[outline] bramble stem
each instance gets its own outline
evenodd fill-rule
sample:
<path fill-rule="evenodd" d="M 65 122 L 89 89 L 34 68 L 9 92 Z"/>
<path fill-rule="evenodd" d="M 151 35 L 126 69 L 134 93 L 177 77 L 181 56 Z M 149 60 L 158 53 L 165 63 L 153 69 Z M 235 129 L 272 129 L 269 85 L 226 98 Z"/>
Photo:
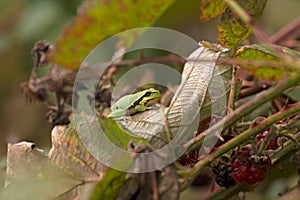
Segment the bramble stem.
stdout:
<path fill-rule="evenodd" d="M 227 128 L 240 119 L 261 105 L 273 99 L 283 93 L 284 91 L 300 82 L 300 74 L 297 74 L 291 77 L 291 78 L 280 81 L 277 85 L 257 95 L 256 97 L 244 104 L 239 107 L 210 128 L 200 134 L 186 143 L 184 145 L 185 148 L 188 148 L 188 151 L 195 148 L 196 147 L 200 144 L 201 144 L 203 138 L 207 135 L 213 135 L 219 130 Z"/>
<path fill-rule="evenodd" d="M 221 189 L 214 193 L 209 196 L 206 200 L 227 199 L 242 191 L 250 191 L 254 189 L 257 185 L 252 186 L 245 184 L 237 184 L 237 185 L 231 188 L 227 189 Z M 289 155 L 290 156 L 297 151 L 296 145 L 293 141 L 289 141 L 285 143 L 283 148 L 280 148 L 276 151 L 275 151 L 272 157 L 272 159 L 273 163 L 272 168 L 280 163 L 278 162 L 282 160 L 282 159 L 286 159 Z M 300 133 L 296 134 L 297 141 L 300 141 Z"/>
<path fill-rule="evenodd" d="M 205 166 L 211 163 L 214 159 L 227 152 L 234 148 L 248 139 L 252 136 L 253 136 L 262 131 L 271 125 L 289 116 L 298 112 L 300 112 L 300 102 L 298 102 L 290 106 L 283 110 L 278 112 L 262 121 L 255 127 L 247 130 L 242 133 L 219 147 L 213 152 L 205 157 L 197 163 L 195 165 L 193 168 L 186 169 L 179 172 L 180 175 L 186 178 L 186 183 L 182 185 L 183 187 L 184 188 L 188 186 L 198 174 L 199 171 Z"/>
<path fill-rule="evenodd" d="M 259 40 L 267 46 L 274 53 L 279 57 L 282 58 L 283 62 L 294 70 L 299 71 L 300 69 L 299 64 L 300 66 L 299 61 L 285 53 L 280 49 L 275 46 L 268 37 L 254 22 L 251 17 L 236 1 L 232 0 L 224 0 L 228 5 L 232 11 L 236 13 L 241 19 L 244 23 L 248 25 L 250 29 L 251 29 L 258 40 Z M 297 63 L 295 66 L 291 64 Z"/>

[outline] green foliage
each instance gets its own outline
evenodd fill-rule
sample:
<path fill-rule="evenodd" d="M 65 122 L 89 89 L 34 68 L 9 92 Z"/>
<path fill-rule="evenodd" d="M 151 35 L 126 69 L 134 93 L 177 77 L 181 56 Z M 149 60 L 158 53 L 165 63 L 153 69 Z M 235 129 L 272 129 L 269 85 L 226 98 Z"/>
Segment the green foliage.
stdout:
<path fill-rule="evenodd" d="M 227 9 L 221 19 L 221 22 L 218 27 L 218 42 L 221 44 L 226 47 L 231 47 L 229 48 L 235 47 L 238 45 L 245 39 L 250 35 L 251 31 L 247 25 L 246 25 L 237 18 L 234 15 L 230 9 Z"/>
<path fill-rule="evenodd" d="M 202 0 L 201 5 L 201 10 L 200 19 L 204 21 L 207 21 L 222 14 L 225 10 L 227 7 L 227 5 L 224 0 Z"/>
<path fill-rule="evenodd" d="M 300 87 L 298 86 L 292 89 L 287 91 L 285 94 L 292 99 L 297 100 L 295 101 L 300 101 Z"/>
<path fill-rule="evenodd" d="M 110 118 L 99 117 L 99 123 L 105 134 L 114 144 L 123 149 L 126 150 L 128 149 L 128 145 L 131 141 L 135 143 L 135 144 L 139 144 L 143 142 L 143 143 L 147 143 L 146 141 L 138 137 L 127 131 L 125 131 L 121 126 L 120 128 L 120 124 L 116 123 L 114 119 Z"/>
<path fill-rule="evenodd" d="M 126 0 L 122 1 L 116 0 L 107 1 L 93 0 L 87 0 L 79 10 L 79 12 L 72 22 L 65 28 L 62 36 L 56 41 L 56 49 L 52 58 L 53 63 L 58 64 L 66 68 L 78 69 L 80 64 L 90 51 L 100 42 L 110 36 L 129 29 L 150 26 L 175 0 L 151 1 L 136 1 Z M 112 13 L 112 9 L 117 12 Z"/>
<path fill-rule="evenodd" d="M 236 55 L 236 58 L 241 61 L 246 60 L 255 62 L 256 61 L 260 61 L 265 63 L 265 65 L 259 66 L 255 66 L 255 64 L 241 64 L 241 65 L 249 70 L 251 74 L 260 79 L 266 79 L 277 80 L 277 81 L 294 73 L 290 70 L 286 68 L 282 67 L 284 66 L 281 60 L 277 55 L 264 45 L 251 45 L 249 46 L 244 46 L 239 48 Z M 299 57 L 296 52 L 290 49 L 285 48 L 281 47 L 279 48 L 278 46 L 279 50 L 283 50 L 286 54 L 295 57 Z"/>
<path fill-rule="evenodd" d="M 110 169 L 106 171 L 104 178 L 98 183 L 96 185 L 92 195 L 90 198 L 90 200 L 109 199 L 115 199 L 121 186 L 125 183 L 126 173 L 118 171 L 114 169 L 110 168 Z"/>
<path fill-rule="evenodd" d="M 243 22 L 241 20 L 231 9 L 227 8 L 224 14 L 222 15 L 221 22 L 218 27 L 218 42 L 224 46 L 227 47 L 234 48 L 236 47 L 251 34 L 251 29 Z M 267 2 L 267 0 L 238 0 L 237 3 L 239 3 L 247 12 L 252 18 L 253 22 L 256 22 L 259 18 L 260 17 Z"/>
<path fill-rule="evenodd" d="M 220 23 L 218 27 L 218 36 L 217 38 L 219 43 L 225 47 L 232 48 L 236 47 L 251 34 L 251 30 L 240 18 L 237 14 L 228 7 L 226 2 L 222 0 L 203 0 L 201 3 L 201 14 L 200 18 L 204 21 L 207 21 L 217 16 L 222 15 Z M 251 18 L 253 23 L 257 22 L 261 15 L 268 0 L 237 0 L 237 2 L 241 7 L 245 9 Z"/>
<path fill-rule="evenodd" d="M 284 56 L 272 51 L 271 44 L 262 40 L 267 45 L 252 45 L 239 47 L 244 40 L 251 34 L 251 27 L 261 16 L 267 0 L 235 0 L 251 17 L 250 21 L 245 20 L 245 16 L 241 16 L 238 10 L 230 6 L 226 0 L 204 0 L 193 2 L 193 6 L 201 4 L 201 20 L 207 21 L 222 14 L 221 21 L 218 27 L 218 42 L 222 45 L 205 43 L 213 52 L 200 53 L 196 58 L 201 70 L 201 78 L 194 72 L 187 75 L 183 73 L 182 79 L 188 81 L 194 80 L 203 83 L 192 87 L 181 87 L 177 91 L 181 91 L 183 95 L 176 97 L 183 102 L 193 94 L 197 93 L 205 93 L 203 97 L 197 95 L 195 99 L 202 102 L 199 112 L 207 119 L 212 117 L 210 112 L 205 112 L 205 105 L 209 110 L 213 101 L 207 92 L 208 85 L 218 89 L 220 84 L 226 85 L 226 93 L 219 95 L 228 98 L 233 105 L 227 110 L 229 114 L 223 118 L 224 122 L 223 133 L 232 133 L 233 139 L 217 147 L 215 151 L 200 160 L 196 157 L 193 167 L 181 170 L 173 168 L 172 174 L 166 174 L 163 170 L 157 174 L 159 180 L 151 180 L 148 185 L 160 185 L 156 189 L 160 189 L 164 187 L 169 197 L 173 192 L 177 196 L 180 187 L 184 188 L 208 165 L 226 153 L 232 151 L 241 144 L 254 142 L 253 137 L 275 124 L 282 128 L 292 136 L 297 136 L 288 130 L 293 120 L 299 120 L 297 114 L 300 109 L 299 103 L 289 104 L 290 99 L 299 101 L 298 88 L 284 92 L 299 83 L 300 77 L 298 70 L 300 66 L 296 62 L 295 67 L 291 65 L 293 58 L 299 59 L 298 52 L 282 47 L 276 47 Z M 81 142 L 74 127 L 74 123 L 67 126 L 56 126 L 57 135 L 52 135 L 52 148 L 47 157 L 38 158 L 36 162 L 30 157 L 21 156 L 25 161 L 10 155 L 12 161 L 20 161 L 15 165 L 27 169 L 32 165 L 32 173 L 24 173 L 24 177 L 16 174 L 20 180 L 16 179 L 15 185 L 16 189 L 9 191 L 9 197 L 20 191 L 17 198 L 22 199 L 24 194 L 35 195 L 32 191 L 37 189 L 42 195 L 49 194 L 53 198 L 80 188 L 84 184 L 95 186 L 91 199 L 115 199 L 121 187 L 126 182 L 127 173 L 107 168 L 90 153 Z M 168 8 L 174 6 L 175 0 L 164 0 L 160 1 L 152 0 L 143 1 L 123 0 L 86 0 L 79 10 L 77 15 L 69 25 L 65 27 L 64 32 L 55 44 L 55 49 L 51 55 L 50 67 L 57 65 L 76 70 L 87 55 L 97 44 L 110 36 L 129 29 L 154 25 L 163 14 L 168 15 Z M 162 118 L 161 112 L 151 115 L 152 110 L 148 110 L 132 116 L 128 120 L 137 122 L 140 126 L 133 126 L 140 131 L 140 136 L 144 138 L 151 136 L 158 141 L 169 142 L 173 133 L 176 134 L 174 123 L 167 118 Z M 259 82 L 261 78 L 275 81 L 284 80 L 264 93 L 241 98 L 241 104 L 237 105 L 235 99 L 243 88 L 237 76 L 231 79 L 232 71 L 232 66 L 217 62 L 215 60 L 227 61 L 228 57 L 250 71 Z M 130 143 L 147 145 L 153 141 L 148 142 L 130 132 L 112 119 L 100 116 L 98 120 L 106 136 L 118 147 L 127 150 Z M 28 15 L 19 27 L 18 33 L 28 41 L 32 36 L 30 30 L 37 30 L 42 24 L 42 18 L 36 18 L 37 15 Z M 228 198 L 242 191 L 252 190 L 255 186 L 237 184 L 236 186 L 213 194 L 212 199 L 219 199 Z M 276 111 L 270 111 L 271 100 L 285 93 L 289 98 L 285 98 L 285 104 Z M 55 19 L 53 12 L 57 6 L 48 2 L 34 5 L 33 10 L 42 9 L 43 5 L 53 5 L 46 15 L 52 18 L 48 23 L 50 27 Z M 188 149 L 201 143 L 200 138 L 202 130 L 198 129 L 197 135 L 184 145 L 189 144 Z M 189 5 L 182 11 L 178 9 L 166 19 L 182 19 Z M 215 137 L 221 121 L 217 119 L 214 125 L 204 133 Z M 133 158 L 122 158 L 116 161 L 119 165 L 126 166 Z M 262 123 L 257 122 L 255 126 L 251 122 L 258 117 L 266 117 Z M 156 124 L 160 130 L 166 131 L 160 136 L 154 128 Z M 182 110 L 173 113 L 177 117 L 183 117 Z M 216 53 L 221 50 L 226 52 L 226 56 L 220 55 Z M 19 150 L 20 153 L 30 152 L 30 156 L 35 152 Z M 145 187 L 141 190 L 150 190 L 156 188 Z M 223 80 L 212 79 L 221 75 Z M 214 72 L 214 68 L 220 68 L 218 74 Z M 122 74 L 122 70 L 116 69 L 118 74 Z M 288 154 L 281 153 L 280 159 Z M 232 49 L 222 49 L 221 45 Z M 190 26 L 189 20 L 183 23 Z M 171 175 L 175 176 L 172 180 L 168 180 Z M 163 182 L 161 178 L 165 178 L 167 185 Z M 291 60 L 285 60 L 284 54 Z M 178 174 L 182 175 L 178 182 Z M 202 84 L 208 79 L 207 85 Z M 44 170 L 49 166 L 49 172 Z M 92 134 L 91 139 L 97 138 Z M 181 106 L 184 111 L 189 110 Z M 150 126 L 144 125 L 146 121 Z M 132 43 L 137 38 L 132 38 Z M 61 114 L 59 109 L 57 116 Z M 190 113 L 188 120 L 192 118 Z"/>

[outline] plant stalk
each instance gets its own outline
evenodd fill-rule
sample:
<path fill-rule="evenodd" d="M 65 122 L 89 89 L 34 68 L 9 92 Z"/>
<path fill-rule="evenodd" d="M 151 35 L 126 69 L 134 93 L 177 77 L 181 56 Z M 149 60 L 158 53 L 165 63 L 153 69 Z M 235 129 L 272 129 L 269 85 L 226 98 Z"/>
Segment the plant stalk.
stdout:
<path fill-rule="evenodd" d="M 297 103 L 290 106 L 267 118 L 261 122 L 255 127 L 251 129 L 249 129 L 217 148 L 215 151 L 208 155 L 198 162 L 197 162 L 193 168 L 186 169 L 179 172 L 181 176 L 186 178 L 186 183 L 182 185 L 183 189 L 184 189 L 189 186 L 193 179 L 197 176 L 199 171 L 205 166 L 209 164 L 218 157 L 234 148 L 240 144 L 244 142 L 252 136 L 257 135 L 255 134 L 259 133 L 271 125 L 289 116 L 298 112 L 300 112 L 300 102 L 297 102 Z"/>

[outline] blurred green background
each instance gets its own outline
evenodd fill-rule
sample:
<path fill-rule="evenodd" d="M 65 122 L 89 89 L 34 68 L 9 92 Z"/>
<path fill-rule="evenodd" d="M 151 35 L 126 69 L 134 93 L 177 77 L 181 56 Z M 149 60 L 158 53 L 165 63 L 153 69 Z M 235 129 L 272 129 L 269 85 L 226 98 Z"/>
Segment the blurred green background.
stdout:
<path fill-rule="evenodd" d="M 49 147 L 50 141 L 49 132 L 52 128 L 47 122 L 44 116 L 45 112 L 45 107 L 40 104 L 27 104 L 19 86 L 20 83 L 27 80 L 33 65 L 30 52 L 35 42 L 42 39 L 45 39 L 53 43 L 60 35 L 64 25 L 68 23 L 76 13 L 77 8 L 83 0 L 16 0 L 12 1 L 8 0 L 0 0 L 0 65 L 0 133 L 1 137 L 0 144 L 0 156 L 6 155 L 6 142 L 17 142 L 22 140 L 26 140 L 36 142 L 39 147 Z M 199 19 L 199 0 L 181 0 L 169 9 L 158 21 L 155 25 L 175 29 L 187 34 L 197 40 L 206 40 L 215 41 L 216 33 L 217 20 L 207 23 L 201 23 Z M 285 1 L 273 0 L 268 2 L 267 6 L 260 22 L 262 28 L 270 35 L 278 30 L 292 20 L 299 16 L 300 0 L 289 0 Z M 119 11 L 112 11 L 113 14 Z"/>
<path fill-rule="evenodd" d="M 30 53 L 34 43 L 39 40 L 45 39 L 51 42 L 55 42 L 55 40 L 60 34 L 63 26 L 76 14 L 76 10 L 81 1 L 77 0 L 16 0 L 12 1 L 8 0 L 0 0 L 0 61 L 1 65 L 0 72 L 0 133 L 1 137 L 0 144 L 0 156 L 6 155 L 6 142 L 17 142 L 21 140 L 27 140 L 35 142 L 42 147 L 49 146 L 50 142 L 49 132 L 51 128 L 44 117 L 45 109 L 43 105 L 37 104 L 27 104 L 19 86 L 20 82 L 27 81 L 33 65 L 32 59 Z"/>
<path fill-rule="evenodd" d="M 72 17 L 76 14 L 77 7 L 81 4 L 82 0 L 0 0 L 0 137 L 0 158 L 5 158 L 6 150 L 6 145 L 8 142 L 15 143 L 23 140 L 35 142 L 39 148 L 49 149 L 50 145 L 50 133 L 51 127 L 45 119 L 45 106 L 41 104 L 27 104 L 19 86 L 20 82 L 27 81 L 33 64 L 30 52 L 35 42 L 42 39 L 46 39 L 52 43 L 60 36 L 63 26 L 70 21 Z M 200 0 L 181 0 L 173 6 L 160 18 L 156 25 L 175 29 L 187 34 L 197 40 L 203 40 L 215 41 L 216 33 L 217 20 L 207 23 L 200 22 L 199 17 L 200 8 L 199 5 Z M 300 15 L 300 0 L 271 0 L 268 3 L 262 18 L 259 23 L 262 28 L 269 35 L 271 35 L 285 25 Z M 117 11 L 112 10 L 112 15 Z"/>

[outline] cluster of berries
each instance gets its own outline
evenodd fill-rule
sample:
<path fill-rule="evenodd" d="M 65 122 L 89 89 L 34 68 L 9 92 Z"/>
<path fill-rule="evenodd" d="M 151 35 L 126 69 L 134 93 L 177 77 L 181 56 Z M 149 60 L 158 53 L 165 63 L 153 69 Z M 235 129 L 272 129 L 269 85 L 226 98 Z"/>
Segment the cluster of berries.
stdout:
<path fill-rule="evenodd" d="M 237 153 L 236 158 L 233 162 L 232 166 L 233 168 L 232 176 L 235 181 L 239 183 L 241 183 L 245 182 L 250 185 L 257 184 L 255 183 L 261 182 L 264 180 L 271 166 L 271 160 L 269 156 L 265 156 L 251 155 L 251 153 L 250 149 L 244 147 L 243 151 Z"/>
<path fill-rule="evenodd" d="M 233 167 L 229 161 L 229 159 L 223 156 L 221 161 L 220 161 L 213 166 L 212 170 L 213 172 L 216 176 L 215 181 L 220 187 L 224 187 L 228 188 L 234 186 L 236 183 L 232 176 L 233 168 Z"/>
<path fill-rule="evenodd" d="M 271 160 L 269 156 L 264 155 L 260 156 L 254 154 L 248 146 L 244 146 L 242 150 L 238 152 L 230 158 L 228 157 L 222 156 L 221 160 L 212 167 L 212 171 L 216 176 L 215 181 L 220 187 L 224 187 L 228 188 L 233 186 L 237 183 L 246 183 L 250 185 L 255 184 L 264 180 L 271 166 Z"/>

